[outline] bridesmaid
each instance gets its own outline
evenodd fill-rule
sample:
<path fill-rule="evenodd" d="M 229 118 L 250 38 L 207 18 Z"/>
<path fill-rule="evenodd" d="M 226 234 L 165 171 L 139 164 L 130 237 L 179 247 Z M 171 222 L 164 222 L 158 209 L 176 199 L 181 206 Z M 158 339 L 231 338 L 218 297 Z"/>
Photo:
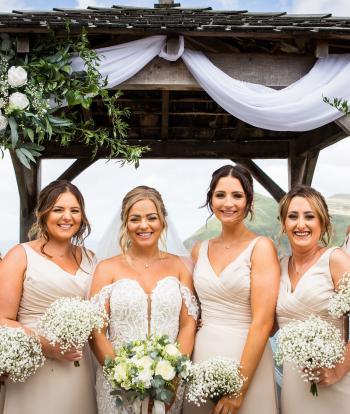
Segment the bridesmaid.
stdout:
<path fill-rule="evenodd" d="M 30 233 L 35 236 L 35 240 L 13 247 L 0 264 L 0 318 L 2 324 L 15 327 L 20 325 L 29 333 L 36 330 L 38 320 L 52 302 L 61 297 L 85 297 L 90 284 L 94 263 L 94 256 L 84 248 L 84 239 L 90 232 L 90 226 L 85 214 L 83 197 L 77 187 L 67 181 L 54 181 L 41 191 L 36 211 L 37 220 Z M 57 346 L 52 346 L 41 336 L 43 351 L 47 359 L 43 367 L 25 383 L 6 383 L 6 394 L 3 414 L 75 414 L 79 413 L 96 414 L 93 381 L 88 360 L 81 352 L 74 349 L 62 354 Z M 73 362 L 80 359 L 80 368 L 75 368 Z"/>
<path fill-rule="evenodd" d="M 329 299 L 334 293 L 335 287 L 344 272 L 350 270 L 350 258 L 342 249 L 335 247 L 327 248 L 332 228 L 327 205 L 322 195 L 311 187 L 303 186 L 297 186 L 287 193 L 280 203 L 279 214 L 283 233 L 287 235 L 290 244 L 292 255 L 281 260 L 281 284 L 277 307 L 277 316 L 279 327 L 283 327 L 293 320 L 303 320 L 314 314 L 342 329 L 342 320 L 332 319 L 327 311 Z M 303 382 L 297 370 L 286 363 L 283 368 L 283 376 L 281 402 L 283 414 L 293 414 L 297 413 L 310 414 L 328 414 L 332 412 L 339 414 L 349 413 L 350 401 L 350 352 L 348 344 L 345 362 L 337 365 L 334 369 L 318 369 L 319 389 L 318 397 L 314 397 L 309 391 L 310 387 L 308 383 Z"/>
<path fill-rule="evenodd" d="M 225 165 L 213 173 L 207 197 L 206 205 L 222 224 L 222 232 L 218 237 L 195 245 L 192 254 L 196 265 L 194 273 L 194 283 L 201 305 L 202 317 L 202 326 L 196 336 L 193 361 L 197 362 L 217 356 L 224 356 L 232 358 L 241 363 L 243 375 L 248 378 L 243 387 L 242 394 L 238 399 L 228 395 L 220 399 L 215 406 L 210 402 L 199 408 L 186 402 L 184 414 L 252 414 L 258 412 L 262 414 L 277 414 L 274 379 L 274 367 L 271 349 L 268 340 L 273 324 L 279 284 L 279 266 L 276 252 L 273 243 L 270 239 L 255 234 L 246 227 L 244 220 L 248 215 L 252 215 L 253 191 L 253 180 L 248 171 L 241 166 Z"/>

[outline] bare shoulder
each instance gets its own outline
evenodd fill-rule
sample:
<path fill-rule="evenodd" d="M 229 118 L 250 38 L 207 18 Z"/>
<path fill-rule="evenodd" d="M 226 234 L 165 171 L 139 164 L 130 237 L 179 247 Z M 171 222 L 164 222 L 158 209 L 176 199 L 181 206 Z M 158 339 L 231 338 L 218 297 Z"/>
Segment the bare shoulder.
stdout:
<path fill-rule="evenodd" d="M 20 244 L 18 244 L 11 248 L 4 257 L 3 260 L 4 264 L 6 262 L 18 262 L 26 264 L 27 260 L 26 257 L 26 253 L 24 247 Z"/>
<path fill-rule="evenodd" d="M 331 272 L 336 271 L 337 273 L 337 271 L 341 272 L 350 271 L 350 257 L 343 249 L 339 248 L 337 248 L 332 251 L 330 255 L 330 264 Z"/>
<path fill-rule="evenodd" d="M 258 236 L 254 250 L 254 252 L 261 253 L 272 252 L 276 252 L 276 248 L 273 241 L 269 238 L 265 236 Z"/>

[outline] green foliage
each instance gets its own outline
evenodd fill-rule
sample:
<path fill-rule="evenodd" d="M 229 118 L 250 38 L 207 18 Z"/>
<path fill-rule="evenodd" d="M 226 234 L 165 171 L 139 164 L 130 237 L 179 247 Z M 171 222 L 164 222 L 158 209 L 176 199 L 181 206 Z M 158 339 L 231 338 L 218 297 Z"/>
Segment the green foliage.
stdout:
<path fill-rule="evenodd" d="M 346 115 L 350 115 L 350 105 L 348 101 L 342 98 L 335 98 L 331 99 L 327 97 L 323 97 L 323 101 L 328 104 L 332 106 L 342 112 Z"/>
<path fill-rule="evenodd" d="M 17 54 L 15 38 L 5 34 L 1 34 L 0 52 L 0 150 L 9 149 L 14 151 L 22 163 L 27 167 L 38 158 L 49 140 L 63 146 L 68 146 L 74 143 L 90 146 L 93 158 L 100 149 L 107 150 L 109 158 L 118 157 L 137 166 L 139 158 L 148 148 L 128 145 L 126 141 L 128 125 L 125 120 L 129 115 L 129 110 L 118 107 L 118 102 L 121 92 L 113 92 L 105 89 L 107 80 L 102 78 L 98 70 L 99 58 L 95 51 L 90 49 L 86 32 L 82 32 L 79 39 L 72 38 L 67 24 L 67 38 L 56 40 L 54 33 L 37 36 L 31 44 L 31 52 L 23 56 Z M 22 67 L 28 73 L 28 80 L 23 86 L 9 86 L 7 74 L 10 67 Z M 98 98 L 101 110 L 108 115 L 109 121 L 107 126 L 98 126 L 89 111 L 93 102 Z M 19 92 L 27 98 L 30 104 L 24 108 L 13 107 L 10 103 L 10 96 L 15 92 Z M 80 56 L 84 63 L 84 72 L 74 72 L 71 63 L 72 54 Z"/>

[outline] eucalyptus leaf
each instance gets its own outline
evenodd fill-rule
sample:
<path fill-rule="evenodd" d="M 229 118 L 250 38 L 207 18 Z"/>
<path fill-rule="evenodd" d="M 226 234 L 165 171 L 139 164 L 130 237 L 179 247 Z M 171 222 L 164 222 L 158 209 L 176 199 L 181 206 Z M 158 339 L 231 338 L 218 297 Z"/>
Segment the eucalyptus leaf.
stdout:
<path fill-rule="evenodd" d="M 19 148 L 15 150 L 17 156 L 20 161 L 26 168 L 31 169 L 30 163 L 28 159 L 25 154 L 21 151 L 21 148 Z"/>

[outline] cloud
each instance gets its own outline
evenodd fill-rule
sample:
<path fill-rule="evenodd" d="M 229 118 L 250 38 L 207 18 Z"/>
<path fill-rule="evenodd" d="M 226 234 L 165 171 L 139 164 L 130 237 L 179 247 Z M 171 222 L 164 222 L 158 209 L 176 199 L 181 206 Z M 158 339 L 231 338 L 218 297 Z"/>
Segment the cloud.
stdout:
<path fill-rule="evenodd" d="M 350 16 L 350 0 L 293 0 L 292 2 L 291 13 L 331 13 L 335 16 Z"/>
<path fill-rule="evenodd" d="M 242 8 L 239 5 L 239 0 L 217 0 L 217 7 L 214 8 L 220 9 L 233 10 L 238 10 Z"/>

